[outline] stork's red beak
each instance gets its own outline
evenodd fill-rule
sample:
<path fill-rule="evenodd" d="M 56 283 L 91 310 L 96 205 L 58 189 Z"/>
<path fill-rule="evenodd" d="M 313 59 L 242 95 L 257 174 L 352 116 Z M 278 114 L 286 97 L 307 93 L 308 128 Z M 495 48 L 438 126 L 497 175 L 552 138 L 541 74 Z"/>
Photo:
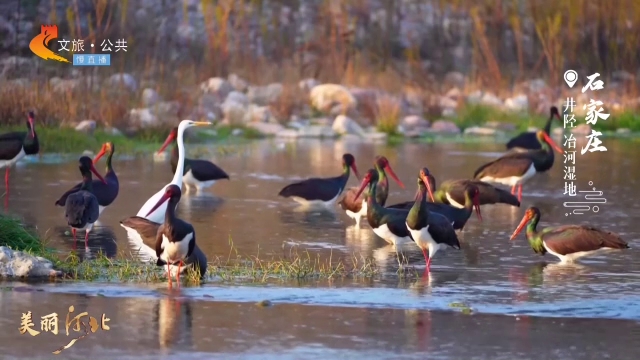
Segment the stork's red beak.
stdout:
<path fill-rule="evenodd" d="M 368 184 L 369 184 L 371 180 L 371 177 L 368 173 L 363 180 L 359 189 L 356 195 L 355 199 L 358 199 L 360 195 Z"/>
<path fill-rule="evenodd" d="M 435 202 L 431 187 L 428 177 L 423 174 L 420 174 L 420 177 L 425 185 L 427 189 L 431 202 Z"/>
<path fill-rule="evenodd" d="M 92 163 L 90 170 L 94 173 L 94 174 L 102 183 L 107 184 L 103 177 L 101 176 L 93 165 Z"/>
<path fill-rule="evenodd" d="M 357 179 L 360 180 L 360 177 L 358 172 L 357 169 L 355 162 L 354 161 L 351 165 L 351 167 Z"/>
<path fill-rule="evenodd" d="M 527 213 L 526 213 L 518 226 L 513 233 L 510 238 L 510 240 L 514 240 L 526 225 L 529 221 L 531 218 L 531 216 Z"/>
<path fill-rule="evenodd" d="M 385 171 L 388 172 L 391 177 L 397 182 L 399 186 L 403 188 L 405 187 L 404 185 L 399 179 L 394 172 L 390 166 L 388 162 L 387 163 L 385 167 Z"/>
<path fill-rule="evenodd" d="M 160 206 L 165 202 L 171 197 L 169 193 L 165 192 L 156 205 L 150 210 L 146 216 L 147 217 L 152 213 Z"/>
<path fill-rule="evenodd" d="M 106 144 L 103 144 L 100 151 L 93 160 L 93 163 L 96 164 L 102 156 L 104 156 L 106 152 Z"/>
<path fill-rule="evenodd" d="M 162 153 L 169 144 L 171 144 L 174 139 L 176 139 L 177 135 L 176 133 L 172 131 L 168 136 L 163 144 L 159 150 L 158 149 L 158 154 Z"/>
<path fill-rule="evenodd" d="M 32 115 L 30 114 L 28 117 L 29 125 L 30 123 L 31 136 L 34 137 L 35 137 L 34 126 L 34 119 Z"/>
<path fill-rule="evenodd" d="M 552 148 L 554 148 L 558 153 L 563 154 L 563 150 L 545 133 L 543 131 L 543 135 L 546 141 L 546 142 L 550 144 Z"/>

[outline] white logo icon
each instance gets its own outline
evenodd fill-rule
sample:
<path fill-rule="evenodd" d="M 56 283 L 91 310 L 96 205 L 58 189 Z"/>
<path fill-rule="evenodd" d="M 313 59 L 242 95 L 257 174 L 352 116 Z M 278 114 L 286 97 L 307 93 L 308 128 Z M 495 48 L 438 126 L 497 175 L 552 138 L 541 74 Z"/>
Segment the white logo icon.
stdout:
<path fill-rule="evenodd" d="M 564 79 L 567 84 L 571 89 L 577 81 L 578 79 L 578 75 L 576 71 L 572 70 L 567 70 L 564 74 Z"/>

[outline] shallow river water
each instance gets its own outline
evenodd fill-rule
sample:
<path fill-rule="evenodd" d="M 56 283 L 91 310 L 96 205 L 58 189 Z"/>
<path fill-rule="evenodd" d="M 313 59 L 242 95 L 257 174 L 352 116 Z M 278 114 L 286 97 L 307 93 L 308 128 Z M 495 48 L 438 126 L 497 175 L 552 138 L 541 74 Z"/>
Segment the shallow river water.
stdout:
<path fill-rule="evenodd" d="M 211 282 L 168 292 L 165 284 L 144 285 L 80 283 L 36 284 L 5 283 L 0 294 L 0 320 L 7 330 L 0 345 L 4 358 L 50 358 L 52 351 L 68 342 L 62 318 L 60 335 L 44 334 L 35 338 L 17 331 L 21 313 L 32 311 L 38 330 L 40 316 L 56 311 L 63 317 L 70 305 L 99 319 L 101 312 L 111 319 L 111 330 L 92 333 L 61 354 L 65 358 L 156 358 L 163 354 L 185 358 L 329 358 L 337 355 L 349 358 L 517 359 L 636 359 L 640 354 L 637 338 L 640 333 L 640 232 L 634 224 L 640 217 L 637 191 L 640 142 L 605 139 L 609 151 L 578 156 L 576 168 L 578 190 L 602 190 L 607 201 L 597 213 L 566 216 L 562 156 L 557 156 L 553 169 L 525 184 L 521 209 L 505 205 L 483 206 L 483 222 L 472 216 L 460 237 L 462 249 L 440 251 L 434 259 L 430 278 L 408 280 L 397 275 L 398 260 L 392 248 L 374 235 L 365 220 L 360 230 L 336 205 L 336 212 L 298 212 L 294 202 L 276 195 L 289 182 L 312 176 L 334 176 L 340 174 L 340 158 L 345 151 L 354 154 L 361 175 L 371 166 L 375 155 L 386 155 L 406 189 L 391 182 L 389 204 L 414 198 L 417 169 L 427 165 L 438 181 L 470 177 L 478 166 L 502 154 L 502 143 L 407 143 L 396 147 L 339 141 L 260 141 L 236 147 L 224 154 L 204 154 L 228 172 L 232 180 L 219 182 L 202 194 L 184 194 L 179 206 L 179 216 L 195 226 L 198 243 L 208 257 L 228 256 L 231 244 L 241 255 L 279 256 L 295 250 L 326 258 L 373 258 L 382 275 L 368 280 L 277 282 L 266 284 L 227 284 Z M 76 159 L 44 156 L 37 160 L 26 161 L 13 170 L 8 210 L 21 216 L 62 253 L 70 252 L 73 244 L 64 220 L 63 208 L 53 206 L 59 195 L 79 181 Z M 89 241 L 91 255 L 101 251 L 110 257 L 125 256 L 133 251 L 118 221 L 137 212 L 144 201 L 172 179 L 169 162 L 149 156 L 138 158 L 115 157 L 113 164 L 120 181 L 120 196 L 103 214 Z M 558 265 L 556 257 L 535 255 L 522 235 L 511 243 L 509 237 L 528 206 L 537 206 L 542 212 L 541 226 L 586 223 L 618 232 L 633 248 L 587 259 L 576 265 Z M 411 266 L 422 271 L 425 263 L 417 247 L 405 247 Z M 453 305 L 460 302 L 474 310 L 470 316 Z M 268 299 L 275 305 L 261 308 L 254 303 Z M 352 175 L 350 186 L 358 184 Z"/>

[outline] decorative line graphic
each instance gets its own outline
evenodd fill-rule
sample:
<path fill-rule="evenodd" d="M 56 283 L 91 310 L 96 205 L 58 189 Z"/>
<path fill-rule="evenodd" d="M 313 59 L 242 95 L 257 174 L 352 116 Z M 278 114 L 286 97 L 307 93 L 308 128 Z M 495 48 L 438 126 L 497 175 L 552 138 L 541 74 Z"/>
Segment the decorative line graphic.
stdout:
<path fill-rule="evenodd" d="M 599 206 L 595 205 L 592 206 L 587 204 L 604 204 L 608 201 L 603 196 L 603 191 L 596 190 L 596 187 L 592 187 L 593 191 L 578 191 L 578 193 L 584 194 L 584 198 L 589 201 L 582 201 L 564 202 L 564 208 L 575 208 L 571 213 L 565 213 L 565 216 L 568 216 L 572 214 L 580 215 L 585 213 L 587 211 L 593 211 L 594 213 L 598 213 L 600 209 Z M 593 186 L 593 182 L 589 181 L 589 186 Z"/>
<path fill-rule="evenodd" d="M 62 62 L 70 63 L 70 61 L 62 56 L 58 55 L 46 47 L 50 41 L 58 37 L 58 30 L 57 25 L 41 25 L 41 33 L 33 38 L 30 42 L 29 47 L 34 54 L 43 59 L 48 60 L 56 60 Z"/>

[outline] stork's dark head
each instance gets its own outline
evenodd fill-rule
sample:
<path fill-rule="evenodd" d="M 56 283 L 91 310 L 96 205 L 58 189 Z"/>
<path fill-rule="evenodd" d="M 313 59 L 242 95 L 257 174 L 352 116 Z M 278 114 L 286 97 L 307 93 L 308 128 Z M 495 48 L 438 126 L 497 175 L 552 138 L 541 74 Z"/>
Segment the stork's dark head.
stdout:
<path fill-rule="evenodd" d="M 105 184 L 107 183 L 104 179 L 98 172 L 95 168 L 93 164 L 93 162 L 90 157 L 86 156 L 82 156 L 79 160 L 79 167 L 80 171 L 83 175 L 84 176 L 92 176 L 89 174 L 93 173 L 99 180 Z"/>
<path fill-rule="evenodd" d="M 33 111 L 29 111 L 28 114 L 27 123 L 27 127 L 31 133 L 31 137 L 35 137 L 35 133 L 34 129 L 35 123 L 35 115 Z"/>
<path fill-rule="evenodd" d="M 561 119 L 560 114 L 558 108 L 556 106 L 552 106 L 550 109 L 550 115 L 551 117 L 555 117 L 560 121 L 562 121 L 562 117 Z"/>
<path fill-rule="evenodd" d="M 165 202 L 170 199 L 173 203 L 177 203 L 180 199 L 181 195 L 181 188 L 174 184 L 170 184 L 165 188 L 165 192 L 156 205 L 150 210 L 146 216 L 148 216 L 152 213 Z"/>
<path fill-rule="evenodd" d="M 350 167 L 353 171 L 357 179 L 360 179 L 357 169 L 354 156 L 353 155 L 349 153 L 345 153 L 342 158 L 343 166 L 345 166 Z"/>
<path fill-rule="evenodd" d="M 375 164 L 377 168 L 384 169 L 385 173 L 389 173 L 389 174 L 398 184 L 400 186 L 404 189 L 404 185 L 399 179 L 395 173 L 392 169 L 387 158 L 383 156 L 376 156 Z"/>

